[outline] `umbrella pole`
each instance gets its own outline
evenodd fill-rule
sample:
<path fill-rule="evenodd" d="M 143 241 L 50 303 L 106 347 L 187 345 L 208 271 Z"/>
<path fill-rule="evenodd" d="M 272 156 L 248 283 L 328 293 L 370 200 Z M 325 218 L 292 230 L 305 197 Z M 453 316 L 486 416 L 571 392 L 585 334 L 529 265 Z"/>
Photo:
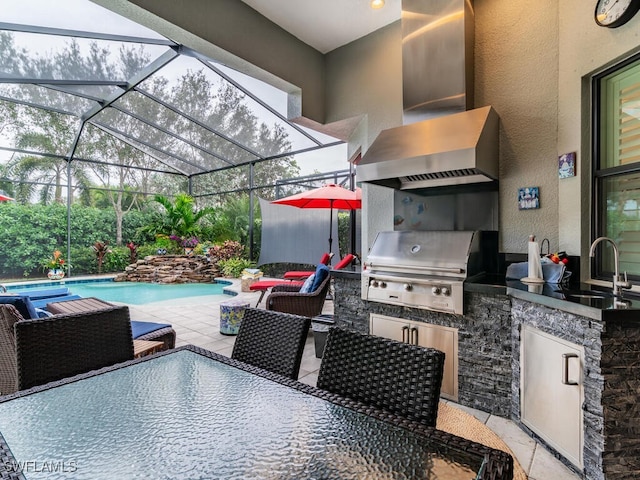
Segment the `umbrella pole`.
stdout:
<path fill-rule="evenodd" d="M 330 219 L 329 238 L 329 254 L 333 253 L 332 252 L 332 217 L 333 209 L 332 204 L 333 206 L 333 200 L 331 200 L 330 203 Z"/>

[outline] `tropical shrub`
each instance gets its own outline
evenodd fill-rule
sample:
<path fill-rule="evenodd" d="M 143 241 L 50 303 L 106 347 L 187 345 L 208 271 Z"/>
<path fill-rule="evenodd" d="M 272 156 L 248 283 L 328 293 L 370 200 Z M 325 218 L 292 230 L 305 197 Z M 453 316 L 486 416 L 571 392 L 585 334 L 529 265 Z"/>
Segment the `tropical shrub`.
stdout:
<path fill-rule="evenodd" d="M 219 260 L 218 265 L 224 277 L 228 277 L 239 278 L 241 275 L 243 270 L 247 268 L 254 268 L 255 264 L 249 260 L 242 258 L 237 257 L 233 257 L 225 260 Z"/>
<path fill-rule="evenodd" d="M 227 240 L 220 245 L 216 245 L 210 250 L 210 254 L 219 262 L 233 258 L 242 257 L 245 253 L 245 249 L 240 243 L 235 241 Z"/>

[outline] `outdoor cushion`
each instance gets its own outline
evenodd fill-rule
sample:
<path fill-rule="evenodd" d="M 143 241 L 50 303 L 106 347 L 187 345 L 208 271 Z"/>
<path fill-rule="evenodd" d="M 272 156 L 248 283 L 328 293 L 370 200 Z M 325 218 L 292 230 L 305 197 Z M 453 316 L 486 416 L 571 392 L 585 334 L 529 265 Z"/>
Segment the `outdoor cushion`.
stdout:
<path fill-rule="evenodd" d="M 312 288 L 315 278 L 315 273 L 309 276 L 305 281 L 299 291 L 299 293 L 309 293 L 314 290 L 312 290 Z"/>
<path fill-rule="evenodd" d="M 346 267 L 354 260 L 355 256 L 352 254 L 347 254 L 334 268 L 335 270 L 339 270 Z"/>
<path fill-rule="evenodd" d="M 311 292 L 315 291 L 323 282 L 329 274 L 329 267 L 323 264 L 319 264 L 317 267 L 312 287 L 311 288 Z"/>
<path fill-rule="evenodd" d="M 132 337 L 135 339 L 141 336 L 167 327 L 171 327 L 171 324 L 165 324 L 150 322 L 135 321 L 131 321 Z"/>
<path fill-rule="evenodd" d="M 59 297 L 71 294 L 68 287 L 58 287 L 60 288 L 40 289 L 32 289 L 14 292 L 19 295 L 28 296 L 32 301 L 46 298 Z"/>
<path fill-rule="evenodd" d="M 325 252 L 321 258 L 320 262 L 319 263 L 321 264 L 328 265 L 333 255 L 329 253 Z"/>
<path fill-rule="evenodd" d="M 22 295 L 0 295 L 0 303 L 13 305 L 18 311 L 24 319 L 35 319 L 39 318 L 35 307 L 28 296 Z"/>

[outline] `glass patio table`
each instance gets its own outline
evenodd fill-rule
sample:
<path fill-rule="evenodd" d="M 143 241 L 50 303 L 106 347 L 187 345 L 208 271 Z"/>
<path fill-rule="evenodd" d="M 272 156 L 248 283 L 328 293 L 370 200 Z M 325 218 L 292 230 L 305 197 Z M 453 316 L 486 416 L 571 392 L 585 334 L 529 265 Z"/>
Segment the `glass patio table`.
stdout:
<path fill-rule="evenodd" d="M 193 346 L 186 346 L 0 398 L 0 478 L 17 478 L 38 479 L 64 478 L 93 480 L 118 478 L 189 479 L 388 479 L 511 479 L 513 459 L 505 453 L 385 413 Z"/>

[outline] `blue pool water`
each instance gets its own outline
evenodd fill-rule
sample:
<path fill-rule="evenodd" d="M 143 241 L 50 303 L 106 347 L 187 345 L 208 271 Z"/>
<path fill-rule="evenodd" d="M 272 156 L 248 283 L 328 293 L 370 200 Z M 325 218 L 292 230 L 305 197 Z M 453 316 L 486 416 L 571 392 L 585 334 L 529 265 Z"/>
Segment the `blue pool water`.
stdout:
<path fill-rule="evenodd" d="M 223 294 L 223 289 L 231 283 L 224 282 L 209 284 L 192 283 L 186 284 L 160 284 L 136 282 L 114 282 L 110 280 L 94 281 L 76 281 L 56 282 L 55 284 L 7 287 L 8 292 L 47 289 L 58 287 L 68 287 L 72 294 L 79 295 L 83 297 L 96 297 L 103 300 L 138 305 L 189 297 L 218 295 L 222 298 L 229 298 L 229 295 Z"/>

